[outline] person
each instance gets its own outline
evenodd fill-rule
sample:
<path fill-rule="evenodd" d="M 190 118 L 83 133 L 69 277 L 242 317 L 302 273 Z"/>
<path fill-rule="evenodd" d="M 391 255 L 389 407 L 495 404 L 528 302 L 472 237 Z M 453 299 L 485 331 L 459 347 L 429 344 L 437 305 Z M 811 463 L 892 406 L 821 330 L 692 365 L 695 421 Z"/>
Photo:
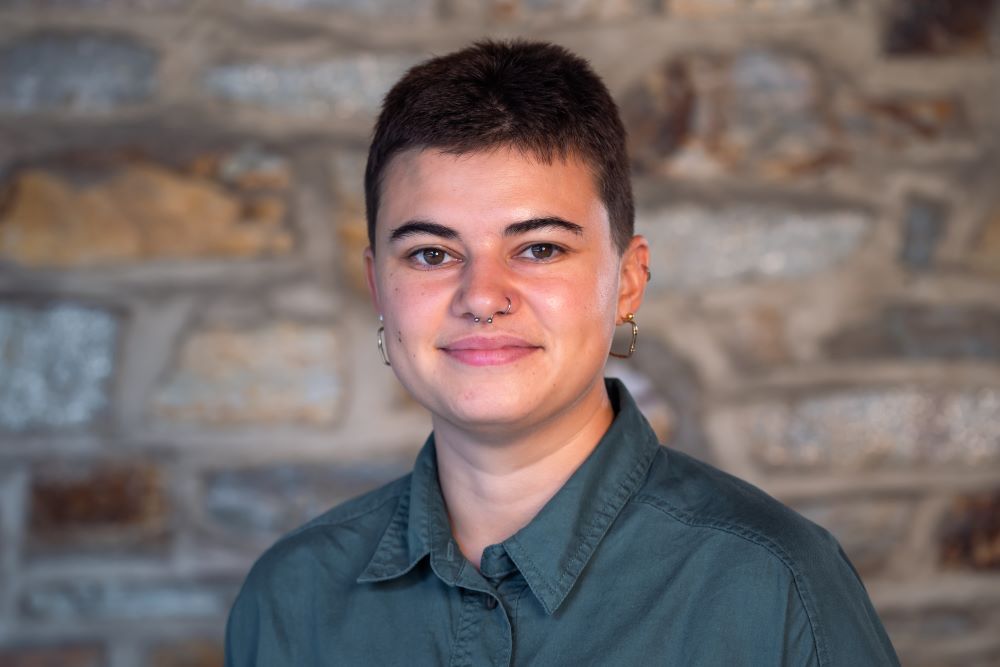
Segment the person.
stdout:
<path fill-rule="evenodd" d="M 329 511 L 278 541 L 254 564 L 232 609 L 225 634 L 227 666 L 343 665 L 804 665 L 835 666 L 898 665 L 897 657 L 859 578 L 831 535 L 745 482 L 661 445 L 622 383 L 603 377 L 608 354 L 628 355 L 637 343 L 639 310 L 651 263 L 647 241 L 633 234 L 634 213 L 624 129 L 609 91 L 585 61 L 556 45 L 520 41 L 485 41 L 413 67 L 387 95 L 375 128 L 365 178 L 369 247 L 365 254 L 367 279 L 379 320 L 377 347 L 403 385 L 432 415 L 433 428 L 409 475 Z M 631 346 L 611 350 L 616 326 L 623 326 Z"/>

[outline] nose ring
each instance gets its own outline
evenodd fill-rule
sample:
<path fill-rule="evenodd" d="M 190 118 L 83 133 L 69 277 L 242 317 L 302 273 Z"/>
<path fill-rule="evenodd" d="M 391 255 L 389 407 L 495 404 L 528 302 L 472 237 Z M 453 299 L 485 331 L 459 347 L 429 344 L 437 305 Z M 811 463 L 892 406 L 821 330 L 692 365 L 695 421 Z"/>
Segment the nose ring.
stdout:
<path fill-rule="evenodd" d="M 510 311 L 512 307 L 512 302 L 509 297 L 505 297 L 507 301 L 507 306 L 505 310 L 501 311 L 497 311 L 492 315 L 486 319 L 486 324 L 493 324 L 493 320 L 496 315 L 507 315 Z M 473 322 L 479 323 L 482 319 L 478 316 L 474 316 Z"/>

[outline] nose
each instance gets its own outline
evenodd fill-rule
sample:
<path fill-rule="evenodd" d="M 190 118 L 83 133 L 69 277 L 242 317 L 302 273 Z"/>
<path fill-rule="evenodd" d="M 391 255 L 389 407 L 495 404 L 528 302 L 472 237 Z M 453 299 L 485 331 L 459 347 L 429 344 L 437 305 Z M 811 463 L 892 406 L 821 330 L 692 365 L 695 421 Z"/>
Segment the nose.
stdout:
<path fill-rule="evenodd" d="M 494 317 L 508 314 L 513 304 L 512 284 L 508 275 L 508 269 L 502 261 L 483 258 L 476 258 L 463 266 L 461 282 L 452 303 L 452 314 L 475 323 L 483 322 L 492 324 Z"/>

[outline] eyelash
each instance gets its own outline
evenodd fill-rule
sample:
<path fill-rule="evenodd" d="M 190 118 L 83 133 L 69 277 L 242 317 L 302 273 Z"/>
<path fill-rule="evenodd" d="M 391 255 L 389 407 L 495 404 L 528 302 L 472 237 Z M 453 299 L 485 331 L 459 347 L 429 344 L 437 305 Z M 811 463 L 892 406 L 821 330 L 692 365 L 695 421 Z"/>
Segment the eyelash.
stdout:
<path fill-rule="evenodd" d="M 464 261 L 447 250 L 436 246 L 417 247 L 405 256 L 409 261 L 418 267 L 425 270 Z M 524 246 L 513 257 L 521 257 L 536 248 L 543 247 L 552 248 L 552 257 L 543 258 L 529 257 L 523 258 L 535 263 L 549 263 L 567 252 L 566 248 L 558 244 L 549 242 L 536 242 Z M 442 260 L 441 264 L 431 264 L 423 260 L 423 252 L 434 251 L 442 253 L 447 257 L 451 257 L 453 261 Z"/>

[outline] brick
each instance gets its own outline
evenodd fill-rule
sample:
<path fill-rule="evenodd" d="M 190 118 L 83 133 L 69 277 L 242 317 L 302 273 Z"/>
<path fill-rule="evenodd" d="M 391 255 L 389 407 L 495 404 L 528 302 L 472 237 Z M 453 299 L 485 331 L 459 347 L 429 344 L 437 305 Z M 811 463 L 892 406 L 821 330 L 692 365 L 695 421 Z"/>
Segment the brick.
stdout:
<path fill-rule="evenodd" d="M 66 303 L 39 308 L 0 302 L 0 368 L 0 430 L 19 432 L 37 428 L 60 429 L 86 426 L 101 417 L 107 408 L 109 387 L 114 373 L 120 324 L 118 318 L 108 311 Z"/>
<path fill-rule="evenodd" d="M 806 504 L 796 508 L 806 517 L 831 531 L 838 540 L 855 566 L 864 577 L 875 575 L 891 561 L 895 549 L 903 543 L 913 518 L 913 506 L 911 501 L 895 499 L 870 498 L 862 500 L 836 501 Z"/>
<path fill-rule="evenodd" d="M 773 206 L 745 205 L 711 208 L 691 204 L 673 206 L 638 215 L 637 230 L 649 239 L 655 263 L 652 267 L 652 288 L 657 289 L 699 288 L 751 279 L 782 279 L 803 278 L 830 269 L 851 255 L 863 241 L 872 224 L 867 214 L 850 210 L 800 211 Z"/>
<path fill-rule="evenodd" d="M 908 267 L 915 270 L 924 270 L 932 265 L 935 250 L 947 226 L 947 206 L 941 202 L 917 196 L 909 200 L 903 222 L 903 245 L 901 251 L 901 261 Z"/>
<path fill-rule="evenodd" d="M 838 391 L 792 398 L 786 401 L 756 402 L 732 407 L 717 414 L 715 425 L 722 445 L 730 450 L 750 451 L 757 462 L 767 468 L 791 470 L 864 470 L 884 467 L 898 469 L 919 466 L 977 466 L 1000 461 L 1000 391 L 990 388 L 951 392 L 912 388 L 872 388 Z"/>
<path fill-rule="evenodd" d="M 0 665 L 7 667 L 107 667 L 107 657 L 103 647 L 96 645 L 57 645 L 49 646 L 27 645 L 0 646 Z"/>
<path fill-rule="evenodd" d="M 338 334 L 326 326 L 280 322 L 255 329 L 212 328 L 193 332 L 184 342 L 172 373 L 156 391 L 150 408 L 160 420 L 229 426 L 274 423 L 291 423 L 327 425 L 336 420 L 343 397 Z"/>
<path fill-rule="evenodd" d="M 784 309 L 772 304 L 754 304 L 738 309 L 728 308 L 710 309 L 707 314 L 706 321 L 732 361 L 734 367 L 743 372 L 752 373 L 791 363 L 795 356 L 792 348 L 786 315 Z"/>
<path fill-rule="evenodd" d="M 991 492 L 967 495 L 955 499 L 950 510 L 941 524 L 940 553 L 942 564 L 946 567 L 973 570 L 1000 570 L 1000 488 Z"/>
<path fill-rule="evenodd" d="M 7 202 L 0 210 L 0 257 L 28 267 L 93 267 L 142 261 L 214 258 L 245 258 L 285 254 L 292 249 L 293 237 L 286 223 L 288 168 L 279 164 L 248 164 L 238 156 L 205 156 L 183 170 L 145 159 L 95 155 L 80 159 L 54 160 L 52 165 L 27 167 L 13 174 L 7 184 Z"/>
<path fill-rule="evenodd" d="M 657 3 L 646 0 L 494 0 L 484 3 L 467 0 L 456 0 L 456 13 L 462 16 L 472 16 L 500 21 L 569 21 L 618 19 L 650 15 L 658 12 Z"/>
<path fill-rule="evenodd" d="M 931 359 L 1000 361 L 1000 310 L 986 308 L 951 305 L 930 306 L 906 304 L 895 304 L 887 307 L 872 320 L 856 325 L 834 335 L 826 343 L 827 354 L 836 359 Z"/>
<path fill-rule="evenodd" d="M 238 62 L 210 67 L 203 77 L 203 87 L 209 96 L 229 102 L 289 115 L 326 119 L 331 121 L 373 116 L 380 106 L 383 96 L 416 60 L 401 56 L 355 55 L 310 62 Z"/>
<path fill-rule="evenodd" d="M 123 8 L 133 10 L 177 9 L 185 5 L 190 4 L 191 0 L 0 0 L 0 9 L 41 8 L 65 9 L 86 11 L 87 10 L 99 10 L 111 8 Z"/>
<path fill-rule="evenodd" d="M 30 485 L 29 548 L 33 553 L 77 552 L 96 549 L 151 549 L 162 547 L 168 534 L 168 506 L 159 469 L 151 464 L 54 464 L 50 462 L 36 470 Z"/>
<path fill-rule="evenodd" d="M 270 540 L 302 524 L 343 501 L 390 481 L 409 471 L 402 465 L 378 464 L 342 466 L 324 464 L 300 465 L 284 464 L 217 470 L 206 473 L 202 479 L 204 512 L 214 526 L 213 534 L 220 531 Z"/>
<path fill-rule="evenodd" d="M 213 641 L 201 639 L 194 639 L 186 641 L 159 645 L 150 651 L 147 662 L 148 667 L 222 667 L 224 663 L 223 649 L 220 641 Z"/>
<path fill-rule="evenodd" d="M 667 0 L 668 11 L 671 16 L 682 18 L 700 18 L 711 19 L 758 14 L 772 14 L 783 15 L 793 13 L 805 13 L 838 8 L 843 5 L 843 0 Z"/>
<path fill-rule="evenodd" d="M 150 49 L 126 37 L 97 34 L 56 34 L 42 33 L 16 41 L 0 50 L 0 112 L 20 114 L 55 111 L 96 114 L 134 106 L 150 99 L 155 94 L 158 57 Z"/>
<path fill-rule="evenodd" d="M 235 581 L 178 581 L 144 582 L 74 578 L 70 580 L 52 581 L 26 586 L 19 600 L 20 613 L 24 619 L 64 623 L 99 620 L 146 623 L 159 619 L 219 619 L 224 617 L 237 592 L 239 583 Z"/>
<path fill-rule="evenodd" d="M 382 22 L 433 18 L 436 11 L 436 3 L 432 0 L 248 0 L 248 4 L 265 7 L 288 12 L 306 10 L 342 13 L 369 19 L 376 19 Z"/>
<path fill-rule="evenodd" d="M 990 53 L 990 34 L 991 18 L 997 7 L 996 0 L 964 0 L 960 2 L 941 2 L 937 0 L 892 0 L 887 13 L 883 39 L 883 48 L 889 54 L 903 56 L 932 55 L 981 54 Z"/>

